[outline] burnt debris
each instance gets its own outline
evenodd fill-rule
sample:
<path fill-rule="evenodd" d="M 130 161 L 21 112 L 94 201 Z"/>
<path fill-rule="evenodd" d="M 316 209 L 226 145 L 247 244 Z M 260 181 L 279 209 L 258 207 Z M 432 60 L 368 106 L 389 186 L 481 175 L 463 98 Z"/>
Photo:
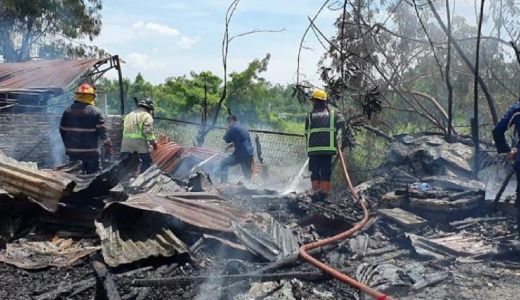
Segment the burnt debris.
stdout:
<path fill-rule="evenodd" d="M 166 148 L 155 157 L 157 164 L 142 174 L 136 174 L 137 157 L 131 156 L 109 165 L 99 173 L 87 176 L 78 174 L 73 164 L 53 170 L 39 170 L 33 163 L 21 163 L 3 156 L 0 161 L 0 257 L 1 297 L 47 299 L 65 298 L 76 299 L 103 297 L 110 299 L 249 299 L 257 297 L 288 299 L 330 298 L 357 299 L 364 297 L 360 291 L 337 281 L 302 261 L 297 252 L 301 245 L 331 236 L 349 229 L 363 218 L 363 213 L 349 193 L 341 190 L 323 202 L 312 202 L 309 193 L 281 193 L 250 184 L 214 185 L 202 167 L 192 169 L 215 153 L 199 148 L 183 148 L 168 141 L 162 141 Z M 312 255 L 370 287 L 400 299 L 432 298 L 436 299 L 469 297 L 484 299 L 498 293 L 507 299 L 515 296 L 519 246 L 514 229 L 514 219 L 505 212 L 492 210 L 493 197 L 486 197 L 485 184 L 471 179 L 470 150 L 463 143 L 448 144 L 434 136 L 402 136 L 389 146 L 387 158 L 371 180 L 354 187 L 365 199 L 370 212 L 368 223 L 352 237 L 341 242 L 309 251 Z M 482 284 L 490 288 L 475 293 L 473 287 Z M 178 177 L 179 168 L 186 170 Z"/>

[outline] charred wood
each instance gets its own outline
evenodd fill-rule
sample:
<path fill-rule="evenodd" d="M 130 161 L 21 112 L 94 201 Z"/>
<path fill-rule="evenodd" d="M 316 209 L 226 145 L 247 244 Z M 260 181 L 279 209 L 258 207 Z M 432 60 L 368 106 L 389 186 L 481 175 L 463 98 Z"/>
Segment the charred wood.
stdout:
<path fill-rule="evenodd" d="M 103 261 L 101 256 L 97 253 L 90 255 L 92 268 L 94 269 L 97 282 L 101 283 L 104 289 L 107 299 L 112 300 L 120 300 L 121 298 L 117 289 L 117 287 L 114 281 L 113 275 L 108 269 L 108 268 Z"/>

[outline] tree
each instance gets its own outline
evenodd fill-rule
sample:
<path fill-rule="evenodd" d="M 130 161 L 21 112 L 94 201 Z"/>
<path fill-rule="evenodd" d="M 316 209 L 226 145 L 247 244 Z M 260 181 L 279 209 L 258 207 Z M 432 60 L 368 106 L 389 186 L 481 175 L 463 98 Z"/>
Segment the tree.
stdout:
<path fill-rule="evenodd" d="M 65 56 L 70 57 L 84 56 L 98 54 L 104 56 L 104 52 L 94 47 L 79 44 L 75 41 L 84 38 L 92 39 L 100 34 L 102 24 L 100 12 L 102 8 L 102 0 L 57 0 L 53 1 L 47 0 L 2 0 L 0 6 L 0 50 L 5 62 L 17 62 L 29 60 L 35 56 L 49 58 L 61 57 Z"/>
<path fill-rule="evenodd" d="M 157 87 L 155 95 L 156 96 L 160 114 L 168 117 L 181 118 L 184 120 L 197 121 L 198 117 L 205 108 L 208 114 L 213 112 L 218 101 L 222 79 L 215 75 L 209 71 L 199 73 L 191 72 L 190 77 L 182 76 L 168 78 L 165 83 Z"/>

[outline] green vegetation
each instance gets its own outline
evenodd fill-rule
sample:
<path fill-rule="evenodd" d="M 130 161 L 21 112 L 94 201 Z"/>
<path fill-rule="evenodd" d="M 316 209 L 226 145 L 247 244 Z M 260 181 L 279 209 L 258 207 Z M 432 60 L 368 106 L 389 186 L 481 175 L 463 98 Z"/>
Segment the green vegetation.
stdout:
<path fill-rule="evenodd" d="M 100 34 L 102 26 L 101 16 L 102 0 L 79 1 L 75 0 L 49 1 L 45 0 L 2 0 L 0 4 L 0 54 L 5 62 L 18 62 L 30 60 L 35 56 L 45 59 L 87 57 L 107 55 L 104 51 L 94 46 L 88 46 L 78 42 L 77 40 L 86 39 L 92 40 Z"/>
<path fill-rule="evenodd" d="M 305 117 L 310 107 L 301 106 L 292 96 L 293 90 L 293 85 L 286 85 L 272 84 L 260 76 L 268 67 L 269 54 L 264 59 L 252 61 L 244 71 L 230 74 L 230 79 L 227 86 L 227 93 L 219 119 L 219 124 L 222 125 L 228 112 L 236 115 L 246 126 L 257 129 L 270 129 L 289 132 L 302 133 Z M 133 98 L 153 97 L 158 107 L 156 112 L 158 116 L 189 121 L 201 122 L 201 117 L 205 101 L 207 101 L 208 117 L 213 115 L 222 92 L 222 79 L 213 73 L 207 71 L 199 73 L 192 72 L 189 76 L 170 77 L 166 79 L 164 83 L 154 85 L 147 81 L 139 73 L 133 81 L 125 79 L 124 86 L 126 97 L 125 105 L 127 112 L 135 107 Z M 108 111 L 115 114 L 119 113 L 119 89 L 117 80 L 102 79 L 98 84 L 98 89 L 107 94 Z"/>

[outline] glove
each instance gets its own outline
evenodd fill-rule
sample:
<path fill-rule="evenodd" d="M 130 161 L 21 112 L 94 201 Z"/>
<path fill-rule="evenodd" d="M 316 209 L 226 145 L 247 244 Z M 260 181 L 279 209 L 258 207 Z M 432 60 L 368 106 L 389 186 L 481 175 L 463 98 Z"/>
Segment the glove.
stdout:
<path fill-rule="evenodd" d="M 113 154 L 113 145 L 110 143 L 106 143 L 105 145 L 104 143 L 105 154 L 107 157 L 111 157 Z"/>
<path fill-rule="evenodd" d="M 153 151 L 157 151 L 159 147 L 156 141 L 152 141 L 151 144 L 151 145 L 153 149 Z"/>

